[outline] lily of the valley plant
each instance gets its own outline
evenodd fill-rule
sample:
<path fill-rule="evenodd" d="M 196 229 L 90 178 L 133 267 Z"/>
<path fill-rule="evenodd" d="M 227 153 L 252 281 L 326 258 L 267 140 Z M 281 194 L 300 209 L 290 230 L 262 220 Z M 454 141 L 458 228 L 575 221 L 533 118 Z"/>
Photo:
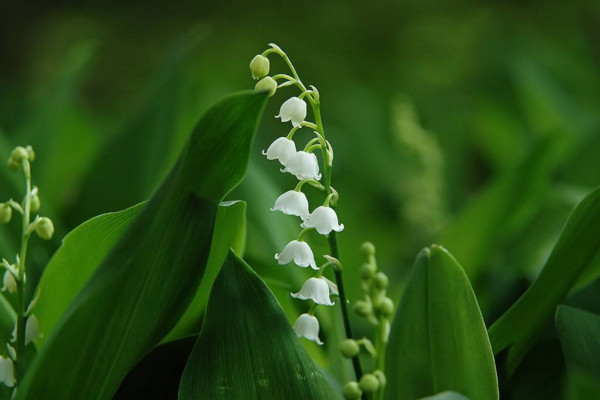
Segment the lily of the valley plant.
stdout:
<path fill-rule="evenodd" d="M 300 92 L 284 101 L 276 118 L 280 119 L 282 123 L 292 123 L 287 135 L 276 138 L 263 153 L 269 160 L 277 160 L 281 165 L 280 172 L 293 175 L 298 181 L 295 187 L 281 194 L 275 201 L 271 211 L 279 212 L 299 218 L 298 224 L 301 230 L 275 257 L 279 265 L 294 264 L 302 268 L 311 267 L 315 274 L 308 278 L 297 293 L 290 294 L 293 298 L 309 302 L 308 310 L 297 318 L 294 327 L 297 335 L 321 345 L 323 341 L 319 337 L 320 325 L 314 311 L 320 306 L 334 307 L 332 296 L 339 297 L 340 309 L 343 317 L 346 337 L 341 346 L 342 355 L 352 359 L 356 381 L 347 382 L 342 392 L 347 399 L 361 398 L 363 393 L 383 398 L 385 383 L 383 356 L 385 347 L 389 333 L 389 320 L 393 307 L 390 299 L 385 296 L 387 277 L 382 273 L 377 273 L 374 263 L 374 247 L 370 244 L 365 245 L 365 253 L 370 259 L 369 270 L 363 274 L 363 289 L 374 296 L 366 296 L 366 301 L 358 303 L 357 312 L 366 317 L 377 327 L 379 334 L 375 346 L 366 338 L 354 340 L 349 318 L 342 276 L 342 268 L 336 235 L 344 230 L 335 209 L 341 197 L 332 185 L 332 172 L 334 156 L 333 146 L 326 138 L 321 112 L 321 96 L 315 85 L 305 86 L 286 53 L 275 44 L 270 44 L 270 48 L 251 59 L 250 68 L 253 79 L 260 79 L 255 86 L 255 90 L 266 90 L 271 97 L 281 88 L 294 87 Z M 310 245 L 304 240 L 309 231 L 314 231 L 327 238 L 329 253 L 324 255 L 324 261 L 319 267 Z M 362 344 L 376 361 L 376 371 L 364 375 L 358 356 Z M 270 55 L 280 56 L 289 68 L 290 74 L 281 73 L 270 76 Z M 304 191 L 308 186 L 323 193 L 323 202 L 311 208 Z M 323 276 L 327 267 L 334 268 L 335 283 Z M 308 131 L 310 138 L 301 146 L 299 136 Z M 381 303 L 385 303 L 385 313 L 373 313 L 374 301 L 377 309 L 381 309 Z M 376 291 L 371 290 L 373 282 L 379 282 Z M 308 105 L 312 111 L 312 121 L 308 117 Z"/>

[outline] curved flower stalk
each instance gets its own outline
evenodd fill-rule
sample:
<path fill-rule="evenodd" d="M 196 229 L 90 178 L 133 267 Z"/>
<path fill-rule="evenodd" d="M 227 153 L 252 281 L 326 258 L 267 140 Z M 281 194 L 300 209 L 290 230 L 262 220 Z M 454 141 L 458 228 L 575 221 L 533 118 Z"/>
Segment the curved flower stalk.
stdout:
<path fill-rule="evenodd" d="M 330 142 L 326 140 L 320 109 L 320 94 L 315 86 L 306 87 L 302 82 L 288 56 L 276 44 L 270 44 L 270 48 L 255 57 L 249 65 L 253 78 L 266 80 L 264 84 L 256 85 L 256 90 L 267 90 L 271 96 L 277 91 L 286 87 L 295 87 L 300 93 L 289 97 L 281 106 L 279 114 L 275 116 L 285 123 L 291 122 L 292 127 L 286 136 L 278 137 L 263 154 L 270 160 L 278 160 L 285 167 L 280 171 L 295 176 L 299 182 L 293 190 L 288 190 L 277 198 L 272 210 L 299 217 L 299 227 L 303 229 L 295 240 L 291 241 L 275 258 L 280 265 L 294 262 L 297 266 L 305 268 L 309 266 L 317 273 L 305 282 L 299 292 L 290 294 L 295 298 L 311 302 L 309 310 L 298 318 L 295 324 L 295 329 L 298 336 L 322 344 L 319 338 L 319 324 L 315 315 L 315 309 L 320 306 L 333 306 L 330 295 L 338 296 L 347 339 L 352 339 L 352 335 L 342 277 L 342 266 L 339 255 L 336 234 L 343 231 L 344 225 L 340 223 L 335 208 L 340 197 L 331 184 L 331 172 L 333 164 L 333 148 Z M 318 268 L 309 245 L 302 238 L 311 229 L 326 237 L 329 245 L 329 254 L 325 255 L 326 262 Z M 265 62 L 270 54 L 281 57 L 289 68 L 291 74 L 277 74 L 269 76 L 270 62 Z M 307 183 L 322 192 L 324 201 L 309 212 L 309 205 L 303 190 Z M 312 137 L 307 142 L 302 150 L 297 151 L 296 133 L 303 128 L 308 128 Z M 324 278 L 323 273 L 328 266 L 333 266 L 336 283 Z M 359 360 L 356 355 L 352 360 L 357 380 L 361 378 L 362 372 Z M 308 120 L 308 106 L 310 106 L 314 122 Z M 271 81 L 278 83 L 274 91 Z M 321 166 L 316 152 L 320 154 Z"/>
<path fill-rule="evenodd" d="M 32 187 L 31 170 L 31 164 L 35 158 L 35 154 L 31 146 L 24 147 L 18 146 L 12 152 L 8 161 L 9 170 L 24 172 L 26 190 L 24 200 L 20 203 L 11 199 L 4 203 L 0 204 L 0 222 L 5 224 L 10 222 L 14 213 L 20 214 L 22 218 L 22 226 L 21 247 L 19 252 L 15 257 L 15 262 L 11 263 L 6 259 L 2 259 L 1 265 L 4 269 L 2 292 L 15 296 L 16 312 L 17 318 L 11 341 L 6 344 L 6 356 L 0 356 L 0 383 L 14 389 L 13 396 L 26 371 L 25 358 L 25 348 L 40 337 L 38 318 L 32 313 L 38 298 L 39 291 L 27 307 L 25 298 L 27 277 L 26 264 L 28 243 L 31 236 L 34 232 L 41 238 L 45 240 L 51 239 L 54 233 L 54 227 L 50 218 L 37 216 L 32 220 L 32 213 L 36 213 L 41 207 L 38 187 Z"/>

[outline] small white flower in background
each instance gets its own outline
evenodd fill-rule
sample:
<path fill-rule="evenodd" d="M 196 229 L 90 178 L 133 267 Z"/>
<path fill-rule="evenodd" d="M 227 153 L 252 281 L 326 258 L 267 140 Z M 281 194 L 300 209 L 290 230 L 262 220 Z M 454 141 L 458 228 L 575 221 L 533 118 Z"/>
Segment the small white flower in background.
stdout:
<path fill-rule="evenodd" d="M 309 314 L 304 313 L 299 316 L 295 323 L 294 328 L 298 337 L 303 337 L 316 343 L 322 346 L 323 342 L 319 338 L 319 323 L 317 318 Z"/>
<path fill-rule="evenodd" d="M 302 220 L 306 220 L 310 214 L 308 200 L 305 194 L 301 191 L 291 190 L 284 193 L 277 198 L 271 211 L 280 211 L 288 215 L 299 216 Z"/>
<path fill-rule="evenodd" d="M 297 298 L 302 300 L 306 300 L 311 299 L 317 304 L 318 304 L 331 306 L 335 304 L 330 300 L 329 294 L 330 292 L 330 288 L 326 280 L 322 278 L 311 277 L 304 283 L 299 293 L 291 294 L 292 297 Z"/>
<path fill-rule="evenodd" d="M 36 315 L 30 315 L 26 321 L 25 332 L 25 344 L 27 345 L 31 342 L 36 340 L 39 336 L 39 325 Z"/>
<path fill-rule="evenodd" d="M 3 279 L 3 286 L 1 289 L 2 292 L 7 291 L 10 293 L 12 293 L 16 292 L 17 288 L 17 283 L 12 273 L 7 269 L 5 272 Z"/>
<path fill-rule="evenodd" d="M 282 172 L 288 172 L 296 176 L 298 180 L 310 179 L 319 180 L 321 179 L 321 175 L 319 172 L 319 166 L 317 158 L 315 154 L 303 151 L 299 151 L 291 156 Z"/>
<path fill-rule="evenodd" d="M 296 154 L 296 149 L 295 142 L 285 137 L 280 137 L 273 142 L 266 151 L 263 150 L 262 154 L 267 156 L 267 159 L 270 160 L 278 159 L 283 166 L 286 166 L 288 161 L 292 157 Z"/>
<path fill-rule="evenodd" d="M 281 121 L 284 122 L 291 121 L 294 128 L 299 125 L 306 119 L 307 113 L 307 107 L 306 102 L 297 97 L 292 97 L 284 102 L 281 107 L 279 113 L 275 118 L 281 118 Z"/>
<path fill-rule="evenodd" d="M 319 234 L 326 235 L 333 231 L 339 232 L 343 230 L 345 225 L 339 224 L 337 214 L 332 208 L 325 206 L 319 206 L 310 215 L 306 221 L 301 224 L 301 228 L 315 228 Z"/>
<path fill-rule="evenodd" d="M 284 265 L 289 263 L 293 260 L 296 265 L 305 268 L 309 266 L 315 270 L 319 269 L 316 264 L 314 255 L 309 245 L 305 242 L 293 240 L 284 247 L 280 254 L 275 254 L 275 259 L 278 261 L 279 265 Z"/>
<path fill-rule="evenodd" d="M 14 367 L 13 362 L 11 359 L 0 356 L 0 382 L 4 383 L 8 387 L 14 387 L 15 383 Z"/>

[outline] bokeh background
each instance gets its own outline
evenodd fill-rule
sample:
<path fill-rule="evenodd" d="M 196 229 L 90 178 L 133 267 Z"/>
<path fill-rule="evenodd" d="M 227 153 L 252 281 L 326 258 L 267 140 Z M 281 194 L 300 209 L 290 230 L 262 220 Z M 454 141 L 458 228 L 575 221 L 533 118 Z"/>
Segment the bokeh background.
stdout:
<path fill-rule="evenodd" d="M 1 0 L 0 11 L 0 158 L 6 158 L 14 145 L 32 144 L 38 153 L 33 177 L 40 190 L 44 213 L 55 219 L 57 239 L 48 245 L 34 244 L 32 261 L 39 272 L 66 232 L 98 213 L 119 210 L 148 198 L 170 167 L 202 111 L 225 94 L 253 87 L 247 63 L 274 41 L 291 56 L 304 82 L 320 88 L 325 129 L 335 149 L 334 185 L 340 194 L 339 215 L 347 229 L 339 236 L 350 300 L 360 299 L 360 244 L 368 239 L 377 245 L 379 267 L 392 278 L 391 296 L 397 301 L 413 260 L 420 248 L 438 242 L 455 254 L 471 279 L 487 324 L 491 323 L 519 296 L 538 273 L 573 206 L 600 181 L 600 3 L 594 0 L 556 1 L 527 1 L 419 0 L 366 2 L 337 0 L 292 2 L 246 1 L 179 2 L 147 1 Z M 299 231 L 295 219 L 268 212 L 277 196 L 296 182 L 262 157 L 259 151 L 290 128 L 273 119 L 283 101 L 296 93 L 290 88 L 278 92 L 271 100 L 259 130 L 247 180 L 228 198 L 248 201 L 247 258 L 277 293 L 292 320 L 305 305 L 288 300 L 288 292 L 300 286 L 305 272 L 277 266 L 272 256 Z M 21 180 L 2 169 L 0 173 L 0 196 L 20 198 Z M 6 257 L 16 250 L 18 223 L 0 230 L 0 253 Z M 321 314 L 326 327 L 340 325 L 338 320 Z M 272 71 L 285 73 L 284 64 L 273 58 Z M 355 319 L 358 334 L 369 334 L 368 326 Z M 310 349 L 322 365 L 328 366 L 321 350 Z M 309 140 L 309 133 L 300 131 L 298 139 Z M 323 351 L 336 352 L 333 343 Z"/>

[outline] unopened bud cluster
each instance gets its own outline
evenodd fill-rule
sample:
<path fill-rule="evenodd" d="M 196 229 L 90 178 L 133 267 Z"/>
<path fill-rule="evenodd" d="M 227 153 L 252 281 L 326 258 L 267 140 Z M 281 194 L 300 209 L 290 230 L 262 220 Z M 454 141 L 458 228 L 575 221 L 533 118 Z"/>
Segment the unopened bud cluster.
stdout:
<path fill-rule="evenodd" d="M 54 233 L 54 225 L 48 217 L 36 216 L 32 219 L 32 213 L 37 213 L 41 207 L 39 189 L 31 184 L 31 164 L 35 159 L 35 153 L 31 146 L 17 146 L 11 153 L 7 163 L 8 168 L 13 171 L 22 171 L 26 182 L 26 192 L 23 200 L 19 203 L 11 199 L 0 204 L 0 224 L 8 224 L 15 214 L 22 216 L 23 226 L 21 249 L 15 257 L 15 261 L 11 262 L 4 258 L 0 267 L 4 269 L 1 291 L 7 294 L 16 296 L 17 310 L 17 320 L 13 333 L 13 338 L 6 345 L 6 356 L 0 355 L 0 382 L 16 391 L 18 384 L 18 378 L 15 373 L 15 366 L 23 356 L 24 347 L 28 345 L 39 337 L 39 324 L 37 318 L 32 312 L 37 300 L 37 295 L 26 308 L 23 299 L 24 298 L 26 278 L 25 261 L 29 237 L 35 232 L 41 239 L 47 240 L 51 239 Z"/>
<path fill-rule="evenodd" d="M 364 374 L 357 382 L 351 381 L 344 386 L 343 393 L 345 399 L 360 399 L 363 393 L 372 394 L 385 390 L 386 380 L 384 372 L 383 357 L 389 336 L 390 320 L 394 311 L 393 301 L 387 295 L 387 289 L 390 281 L 385 273 L 378 271 L 376 259 L 376 251 L 374 245 L 366 241 L 360 248 L 367 261 L 361 267 L 361 273 L 362 287 L 365 293 L 364 300 L 357 301 L 354 305 L 355 312 L 360 316 L 365 318 L 376 327 L 376 336 L 375 345 L 367 338 L 355 340 L 346 340 L 341 343 L 340 350 L 343 356 L 350 358 L 358 356 L 361 344 L 374 359 L 377 368 L 371 373 Z"/>

